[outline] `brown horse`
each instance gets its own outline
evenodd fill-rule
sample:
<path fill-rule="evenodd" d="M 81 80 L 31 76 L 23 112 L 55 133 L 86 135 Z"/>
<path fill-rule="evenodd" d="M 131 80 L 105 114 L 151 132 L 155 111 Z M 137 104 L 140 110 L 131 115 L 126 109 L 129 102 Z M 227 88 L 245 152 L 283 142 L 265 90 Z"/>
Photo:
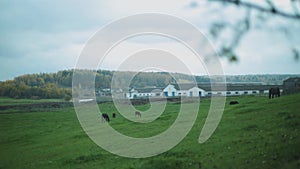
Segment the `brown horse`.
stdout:
<path fill-rule="evenodd" d="M 269 91 L 269 99 L 276 97 L 280 97 L 280 90 L 277 86 L 277 88 L 270 88 Z"/>
<path fill-rule="evenodd" d="M 228 104 L 232 105 L 239 104 L 239 102 L 237 101 L 230 101 L 230 103 Z"/>
<path fill-rule="evenodd" d="M 137 111 L 135 112 L 135 116 L 141 117 L 141 112 Z"/>

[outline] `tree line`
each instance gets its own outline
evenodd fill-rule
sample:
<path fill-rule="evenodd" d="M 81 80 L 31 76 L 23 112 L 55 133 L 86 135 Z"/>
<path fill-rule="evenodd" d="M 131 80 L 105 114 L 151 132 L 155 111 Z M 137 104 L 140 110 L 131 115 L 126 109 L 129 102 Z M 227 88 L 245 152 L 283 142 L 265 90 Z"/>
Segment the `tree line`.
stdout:
<path fill-rule="evenodd" d="M 70 84 L 72 84 L 72 71 L 60 71 L 55 73 L 28 74 L 16 77 L 12 80 L 8 80 L 0 83 L 0 96 L 15 98 L 30 98 L 34 99 L 45 98 L 63 98 L 70 101 L 72 95 L 71 91 Z"/>

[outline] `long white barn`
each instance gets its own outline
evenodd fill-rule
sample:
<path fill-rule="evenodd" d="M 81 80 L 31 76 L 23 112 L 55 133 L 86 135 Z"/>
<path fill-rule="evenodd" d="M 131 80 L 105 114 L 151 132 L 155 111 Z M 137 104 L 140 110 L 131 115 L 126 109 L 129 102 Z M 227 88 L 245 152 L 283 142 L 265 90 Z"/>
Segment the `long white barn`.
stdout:
<path fill-rule="evenodd" d="M 268 94 L 270 88 L 275 87 L 279 87 L 282 93 L 282 85 L 268 85 L 253 83 L 254 84 L 248 83 L 249 84 L 243 83 L 227 83 L 226 85 L 222 84 L 214 84 L 214 90 L 212 91 L 210 83 L 200 83 L 196 85 L 192 84 L 170 84 L 163 88 L 150 88 L 136 89 L 132 89 L 124 95 L 129 99 L 151 97 L 204 97 L 208 97 L 213 95 L 226 96 L 251 95 L 264 94 Z"/>

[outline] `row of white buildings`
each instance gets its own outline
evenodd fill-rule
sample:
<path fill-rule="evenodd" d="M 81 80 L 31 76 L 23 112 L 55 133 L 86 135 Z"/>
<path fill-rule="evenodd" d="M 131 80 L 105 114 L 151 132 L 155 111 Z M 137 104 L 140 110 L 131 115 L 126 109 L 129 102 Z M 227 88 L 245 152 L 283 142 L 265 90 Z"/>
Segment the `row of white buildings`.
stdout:
<path fill-rule="evenodd" d="M 131 99 L 137 98 L 158 97 L 164 97 L 162 96 L 169 97 L 208 97 L 213 95 L 226 96 L 250 95 L 268 94 L 270 88 L 279 87 L 282 93 L 282 85 L 267 85 L 259 83 L 236 83 L 218 84 L 214 84 L 213 91 L 210 83 L 201 83 L 196 85 L 194 84 L 170 84 L 164 88 L 154 88 L 156 87 L 148 88 L 143 88 L 137 89 L 133 88 L 129 90 L 129 92 L 124 94 L 125 97 Z"/>

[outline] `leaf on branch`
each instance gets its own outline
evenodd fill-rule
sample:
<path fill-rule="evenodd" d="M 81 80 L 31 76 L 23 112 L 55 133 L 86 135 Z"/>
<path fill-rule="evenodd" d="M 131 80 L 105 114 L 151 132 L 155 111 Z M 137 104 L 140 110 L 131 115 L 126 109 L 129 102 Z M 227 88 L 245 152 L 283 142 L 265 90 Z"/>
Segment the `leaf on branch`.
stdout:
<path fill-rule="evenodd" d="M 230 62 L 237 62 L 238 60 L 237 56 L 236 55 L 232 55 L 229 59 Z"/>
<path fill-rule="evenodd" d="M 230 62 L 238 62 L 238 58 L 236 54 L 234 53 L 232 49 L 227 47 L 223 47 L 220 52 L 220 55 L 223 56 L 227 57 L 228 58 Z"/>

